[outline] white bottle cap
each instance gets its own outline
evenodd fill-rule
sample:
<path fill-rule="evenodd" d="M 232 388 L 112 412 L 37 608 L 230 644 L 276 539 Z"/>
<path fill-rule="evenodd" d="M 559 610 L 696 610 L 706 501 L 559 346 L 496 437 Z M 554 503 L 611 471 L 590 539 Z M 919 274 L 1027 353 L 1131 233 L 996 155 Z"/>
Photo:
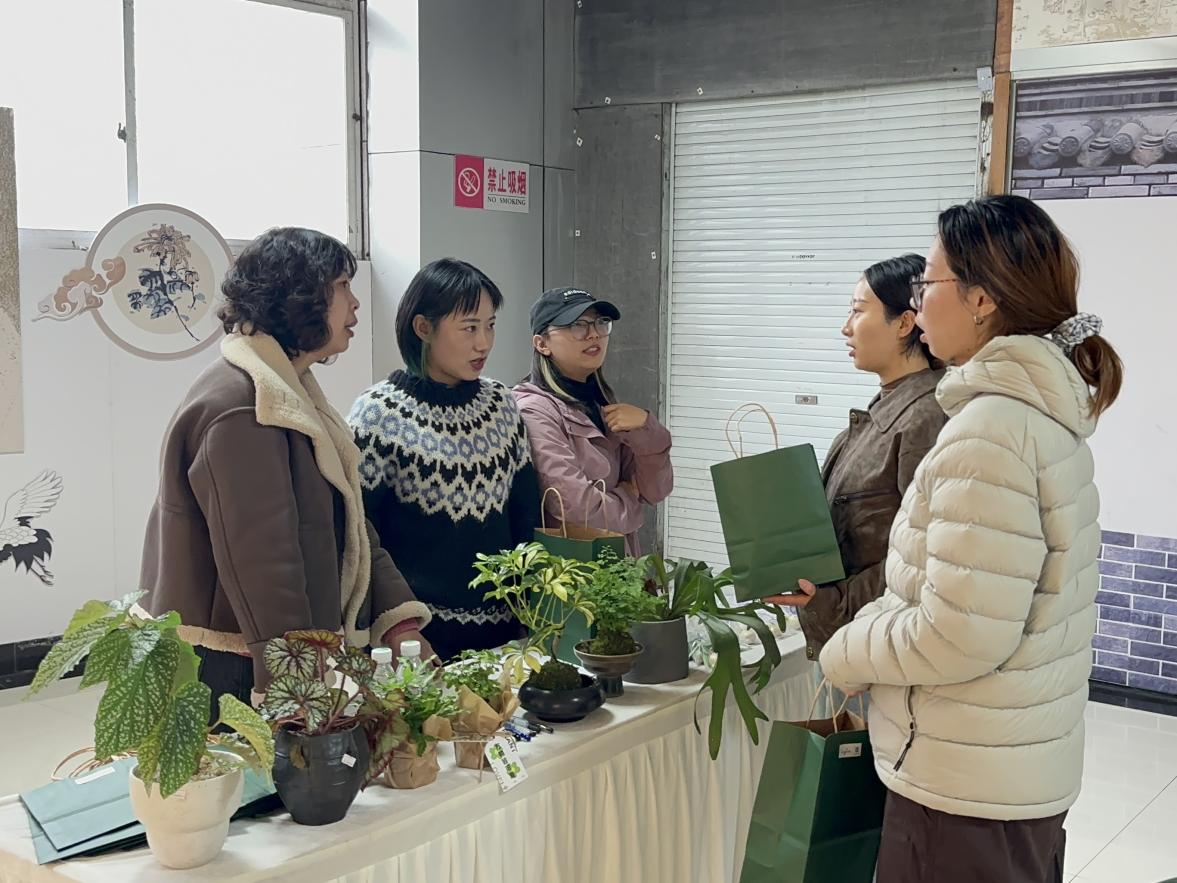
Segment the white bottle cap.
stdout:
<path fill-rule="evenodd" d="M 378 665 L 392 663 L 392 650 L 387 647 L 377 647 L 372 650 L 371 655 L 374 662 Z"/>
<path fill-rule="evenodd" d="M 420 658 L 421 650 L 421 645 L 419 641 L 413 640 L 404 640 L 401 645 L 401 654 L 402 658 Z"/>

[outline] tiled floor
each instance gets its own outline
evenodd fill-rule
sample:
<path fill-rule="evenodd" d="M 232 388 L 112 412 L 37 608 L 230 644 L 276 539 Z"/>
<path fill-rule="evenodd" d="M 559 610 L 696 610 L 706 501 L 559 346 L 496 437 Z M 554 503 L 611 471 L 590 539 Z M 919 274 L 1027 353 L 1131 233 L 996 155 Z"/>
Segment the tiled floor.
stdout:
<path fill-rule="evenodd" d="M 1156 883 L 1177 876 L 1177 838 L 1172 837 L 1177 820 L 1177 718 L 1090 702 L 1087 712 L 1087 753 L 1084 789 L 1068 820 L 1067 880 L 1077 883 Z M 92 720 L 99 696 L 97 689 L 77 694 L 75 681 L 56 683 L 31 702 L 22 702 L 24 689 L 0 692 L 0 795 L 12 794 L 44 782 L 58 761 L 73 750 L 90 744 Z"/>

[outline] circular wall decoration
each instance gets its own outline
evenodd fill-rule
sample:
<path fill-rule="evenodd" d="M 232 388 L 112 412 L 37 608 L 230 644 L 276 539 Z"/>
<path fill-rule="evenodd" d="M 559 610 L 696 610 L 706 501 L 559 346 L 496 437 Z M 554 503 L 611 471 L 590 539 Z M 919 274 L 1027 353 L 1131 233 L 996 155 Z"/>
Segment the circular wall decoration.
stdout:
<path fill-rule="evenodd" d="M 217 316 L 221 284 L 232 262 L 231 250 L 218 232 L 201 217 L 181 207 L 161 203 L 134 207 L 114 218 L 98 233 L 90 249 L 86 267 L 67 274 L 57 292 L 41 300 L 36 318 L 66 319 L 90 311 L 99 327 L 119 346 L 143 358 L 179 359 L 210 345 L 223 332 Z"/>

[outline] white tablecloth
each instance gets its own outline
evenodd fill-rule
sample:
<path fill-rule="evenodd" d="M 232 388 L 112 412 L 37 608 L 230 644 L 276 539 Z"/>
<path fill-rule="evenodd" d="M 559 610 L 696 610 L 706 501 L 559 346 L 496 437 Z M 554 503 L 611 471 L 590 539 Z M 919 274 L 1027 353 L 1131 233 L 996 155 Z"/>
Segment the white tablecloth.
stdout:
<path fill-rule="evenodd" d="M 164 871 L 145 849 L 36 867 L 24 811 L 16 797 L 0 799 L 0 882 L 73 879 L 80 881 L 252 881 L 281 879 L 285 883 L 627 883 L 720 883 L 737 879 L 769 727 L 762 725 L 760 746 L 753 746 L 733 705 L 726 713 L 723 745 L 717 762 L 708 757 L 706 733 L 708 702 L 698 704 L 704 735 L 697 734 L 692 723 L 693 700 L 705 674 L 694 670 L 689 681 L 663 686 L 627 685 L 625 694 L 583 720 L 520 745 L 529 778 L 504 795 L 489 770 L 480 783 L 476 772 L 456 769 L 451 746 L 441 747 L 442 771 L 437 783 L 415 791 L 395 791 L 374 785 L 361 794 L 342 823 L 319 828 L 294 825 L 286 814 L 233 823 L 224 851 L 211 864 L 189 872 Z M 800 634 L 790 634 L 780 642 L 786 657 L 758 702 L 773 720 L 804 718 L 812 692 L 810 669 Z"/>

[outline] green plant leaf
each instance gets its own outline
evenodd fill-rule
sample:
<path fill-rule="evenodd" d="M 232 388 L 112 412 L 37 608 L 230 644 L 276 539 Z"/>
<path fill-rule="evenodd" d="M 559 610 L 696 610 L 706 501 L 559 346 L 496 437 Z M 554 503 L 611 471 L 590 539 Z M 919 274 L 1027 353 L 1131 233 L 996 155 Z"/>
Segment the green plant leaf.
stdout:
<path fill-rule="evenodd" d="M 132 640 L 128 630 L 116 629 L 107 633 L 94 644 L 87 660 L 83 677 L 80 684 L 80 689 L 84 689 L 99 683 L 111 681 L 124 674 L 131 664 L 132 652 Z"/>
<path fill-rule="evenodd" d="M 775 636 L 767 622 L 754 612 L 743 612 L 741 608 L 735 608 L 718 613 L 719 618 L 729 621 L 738 623 L 751 629 L 755 632 L 765 652 L 765 659 L 771 663 L 768 669 L 770 673 L 781 661 L 780 651 Z"/>
<path fill-rule="evenodd" d="M 295 630 L 287 633 L 285 637 L 287 641 L 307 644 L 330 655 L 335 654 L 340 648 L 342 644 L 342 637 L 336 633 L 323 629 L 307 629 L 305 630 Z"/>
<path fill-rule="evenodd" d="M 129 612 L 134 605 L 147 593 L 141 590 L 133 592 L 127 594 L 118 599 L 108 602 L 110 609 L 117 612 Z"/>
<path fill-rule="evenodd" d="M 89 622 L 79 627 L 69 637 L 64 637 L 54 645 L 40 664 L 26 695 L 26 699 L 31 697 L 68 672 L 89 653 L 97 642 L 111 631 L 119 627 L 126 617 L 126 613 L 120 613 Z"/>
<path fill-rule="evenodd" d="M 178 642 L 161 640 L 141 664 L 132 668 L 109 684 L 99 704 L 95 721 L 95 752 L 98 760 L 109 760 L 112 755 L 130 750 L 136 750 L 159 723 L 168 706 L 175 673 L 179 663 L 180 653 Z"/>
<path fill-rule="evenodd" d="M 282 675 L 274 679 L 267 690 L 262 709 L 263 716 L 272 722 L 293 717 L 300 719 L 309 733 L 317 730 L 327 719 L 331 712 L 333 698 L 328 687 L 319 680 L 303 680 L 290 675 Z"/>
<path fill-rule="evenodd" d="M 410 733 L 409 726 L 395 708 L 384 709 L 366 706 L 364 710 L 367 714 L 363 727 L 369 746 L 369 764 L 367 782 L 375 781 L 386 771 L 392 760 L 392 752 L 408 738 Z"/>
<path fill-rule="evenodd" d="M 302 679 L 314 679 L 318 672 L 319 654 L 315 647 L 306 642 L 289 640 L 285 637 L 271 639 L 267 644 L 264 653 L 264 659 L 266 667 L 274 677 L 287 676 Z"/>
<path fill-rule="evenodd" d="M 177 691 L 184 685 L 197 681 L 200 663 L 200 659 L 191 645 L 179 638 L 178 633 L 173 631 L 164 635 L 164 639 L 173 642 L 177 647 L 179 654 L 179 659 L 173 681 L 173 692 Z"/>
<path fill-rule="evenodd" d="M 139 774 L 150 790 L 150 783 L 158 777 L 161 796 L 167 798 L 189 782 L 199 769 L 200 760 L 206 749 L 211 692 L 208 686 L 198 681 L 184 686 L 167 706 L 163 716 L 139 750 Z"/>
<path fill-rule="evenodd" d="M 108 602 L 93 600 L 87 602 L 75 612 L 62 637 L 69 637 L 81 629 L 116 612 Z"/>
<path fill-rule="evenodd" d="M 699 561 L 684 560 L 674 563 L 667 586 L 671 599 L 669 614 L 671 618 L 693 615 L 703 608 L 704 604 L 714 591 L 714 582 L 710 575 L 710 571 L 705 562 Z"/>
<path fill-rule="evenodd" d="M 148 621 L 154 624 L 156 628 L 162 631 L 178 628 L 181 624 L 181 619 L 179 613 L 175 611 L 170 611 L 162 615 L 153 618 Z"/>
<path fill-rule="evenodd" d="M 376 668 L 376 663 L 369 654 L 353 646 L 347 646 L 338 651 L 335 655 L 338 670 L 360 687 L 371 687 Z"/>
<path fill-rule="evenodd" d="M 258 771 L 272 782 L 272 766 L 267 768 L 252 746 L 244 737 L 234 732 L 222 732 L 209 735 L 208 740 L 210 747 L 214 746 L 236 755 L 244 765 Z"/>
<path fill-rule="evenodd" d="M 731 626 L 715 615 L 702 613 L 698 616 L 700 623 L 707 629 L 716 658 L 716 663 L 710 675 L 700 689 L 699 697 L 709 688 L 712 692 L 711 715 L 708 732 L 709 751 L 713 760 L 717 758 L 723 736 L 723 719 L 729 689 L 734 696 L 742 718 L 754 744 L 758 744 L 759 736 L 757 720 L 768 720 L 767 716 L 756 706 L 749 693 L 744 679 L 740 656 L 740 643 Z M 696 700 L 695 725 L 697 731 L 701 731 L 698 719 Z"/>
<path fill-rule="evenodd" d="M 131 665 L 137 665 L 142 662 L 159 643 L 162 633 L 153 623 L 150 622 L 143 627 L 128 630 L 129 641 L 131 650 Z"/>
<path fill-rule="evenodd" d="M 220 721 L 231 728 L 243 737 L 252 748 L 262 771 L 268 776 L 275 762 L 275 748 L 273 734 L 268 724 L 257 711 L 230 694 L 224 694 L 219 697 L 219 711 Z"/>

